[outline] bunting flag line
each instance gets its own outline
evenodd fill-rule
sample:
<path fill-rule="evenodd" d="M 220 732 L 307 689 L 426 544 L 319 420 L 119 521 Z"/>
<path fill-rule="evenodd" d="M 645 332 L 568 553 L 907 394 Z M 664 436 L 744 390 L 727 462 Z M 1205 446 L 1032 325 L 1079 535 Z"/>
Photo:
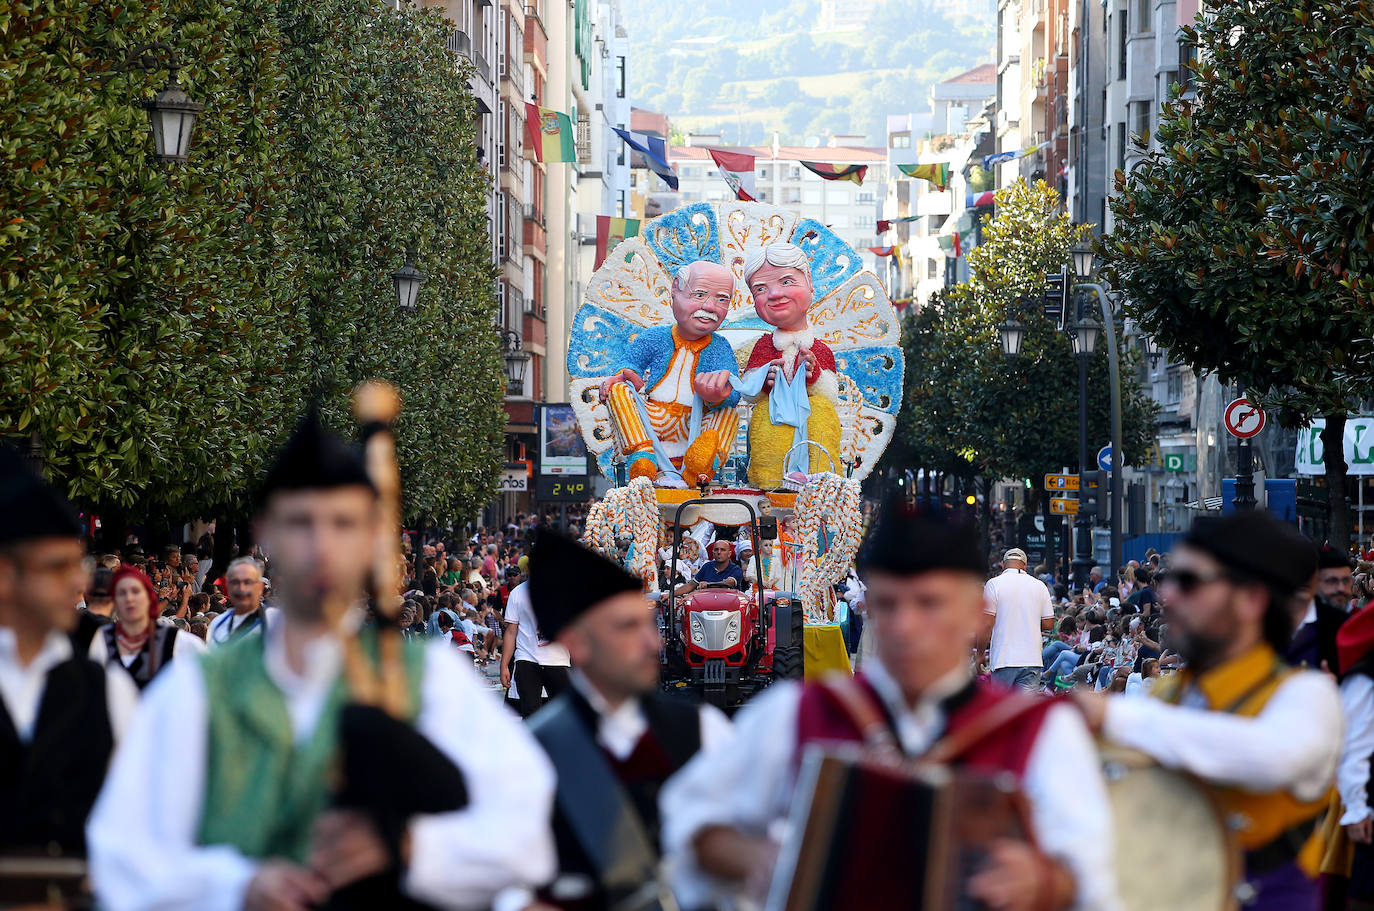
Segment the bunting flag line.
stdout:
<path fill-rule="evenodd" d="M 891 227 L 891 220 L 882 219 L 877 221 L 876 226 L 876 233 L 880 235 L 886 233 Z"/>
<path fill-rule="evenodd" d="M 667 161 L 667 147 L 663 139 L 642 134 L 637 138 L 629 131 L 619 128 L 611 128 L 629 146 L 643 155 L 650 169 L 664 181 L 675 192 L 679 185 L 678 177 Z"/>
<path fill-rule="evenodd" d="M 895 298 L 891 300 L 891 302 L 896 310 L 900 313 L 912 305 L 914 301 L 914 297 L 906 297 L 904 298 Z"/>
<path fill-rule="evenodd" d="M 725 180 L 740 201 L 756 202 L 755 165 L 755 156 L 745 153 L 708 150 L 710 155 L 720 170 Z"/>
<path fill-rule="evenodd" d="M 995 165 L 1028 156 L 1048 147 L 1050 142 L 1046 141 L 1035 146 L 1018 150 L 1010 150 L 983 156 L 982 163 L 983 170 L 991 170 Z"/>
<path fill-rule="evenodd" d="M 626 238 L 638 236 L 640 232 L 641 220 L 609 216 L 596 216 L 596 248 L 593 270 L 599 269 L 611 251 Z"/>
<path fill-rule="evenodd" d="M 940 163 L 914 164 L 899 164 L 898 169 L 904 174 L 910 177 L 924 179 L 932 183 L 937 191 L 943 191 L 948 188 L 951 175 L 951 165 L 945 161 Z"/>
<path fill-rule="evenodd" d="M 962 254 L 961 237 L 959 231 L 952 234 L 939 235 L 938 240 L 940 247 L 948 253 L 952 254 L 952 258 L 960 258 Z"/>
<path fill-rule="evenodd" d="M 990 190 L 979 193 L 968 193 L 966 196 L 966 208 L 976 208 L 984 206 L 993 205 L 995 201 L 995 191 Z"/>
<path fill-rule="evenodd" d="M 849 165 L 845 166 L 829 163 L 800 161 L 799 163 L 808 170 L 826 180 L 847 180 L 862 186 L 868 168 L 864 165 Z"/>
<path fill-rule="evenodd" d="M 896 248 L 893 246 L 872 246 L 867 249 L 877 256 L 882 257 L 892 256 Z"/>
<path fill-rule="evenodd" d="M 536 162 L 571 162 L 576 160 L 575 136 L 570 115 L 526 102 L 526 137 L 528 146 L 533 150 Z"/>

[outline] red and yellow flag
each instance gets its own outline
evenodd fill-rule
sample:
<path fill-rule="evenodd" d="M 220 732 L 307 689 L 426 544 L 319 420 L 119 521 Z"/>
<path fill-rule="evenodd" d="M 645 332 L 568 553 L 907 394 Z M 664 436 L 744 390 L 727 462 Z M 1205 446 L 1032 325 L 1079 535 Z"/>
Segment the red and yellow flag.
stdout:
<path fill-rule="evenodd" d="M 636 236 L 640 233 L 641 220 L 607 216 L 597 216 L 596 241 L 596 249 L 593 269 L 599 269 L 609 254 L 621 242 L 627 238 Z"/>
<path fill-rule="evenodd" d="M 942 191 L 948 188 L 951 174 L 950 164 L 945 162 L 919 164 L 903 164 L 897 165 L 900 171 L 910 177 L 924 179 L 932 183 L 938 191 Z"/>
<path fill-rule="evenodd" d="M 526 102 L 526 139 L 528 147 L 533 151 L 534 160 L 542 162 L 576 162 L 575 136 L 570 115 Z"/>
<path fill-rule="evenodd" d="M 798 162 L 808 170 L 826 180 L 847 180 L 862 186 L 868 167 L 864 165 L 841 165 L 828 163 L 802 161 Z"/>

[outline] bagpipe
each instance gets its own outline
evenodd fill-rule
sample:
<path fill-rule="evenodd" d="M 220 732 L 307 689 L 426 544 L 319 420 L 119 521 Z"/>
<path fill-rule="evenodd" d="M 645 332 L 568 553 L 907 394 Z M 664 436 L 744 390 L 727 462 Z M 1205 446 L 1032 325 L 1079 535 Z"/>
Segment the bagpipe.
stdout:
<path fill-rule="evenodd" d="M 376 619 L 374 651 L 341 615 L 331 618 L 344 643 L 344 673 L 349 699 L 339 715 L 337 776 L 333 788 L 333 807 L 360 812 L 372 822 L 395 861 L 388 872 L 354 882 L 336 891 L 324 906 L 325 911 L 361 911 L 365 909 L 417 909 L 430 907 L 405 897 L 398 886 L 404 863 L 406 824 L 414 815 L 457 811 L 468 804 L 468 790 L 461 770 L 411 725 L 418 708 L 407 670 L 403 638 L 396 622 L 402 608 L 400 564 L 401 488 L 392 426 L 401 408 L 395 388 L 381 381 L 368 381 L 355 390 L 353 412 L 360 426 L 367 472 L 378 494 L 381 526 L 371 574 L 371 592 Z"/>

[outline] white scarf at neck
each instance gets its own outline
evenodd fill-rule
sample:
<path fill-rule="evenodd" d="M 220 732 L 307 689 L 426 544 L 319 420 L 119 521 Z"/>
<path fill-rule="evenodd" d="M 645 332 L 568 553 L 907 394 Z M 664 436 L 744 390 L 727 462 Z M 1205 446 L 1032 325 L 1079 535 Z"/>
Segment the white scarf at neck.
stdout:
<path fill-rule="evenodd" d="M 815 341 L 814 334 L 808 324 L 806 328 L 796 331 L 788 331 L 780 329 L 775 329 L 772 334 L 774 346 L 782 354 L 784 376 L 790 380 L 795 372 L 796 362 L 799 352 L 811 350 Z"/>

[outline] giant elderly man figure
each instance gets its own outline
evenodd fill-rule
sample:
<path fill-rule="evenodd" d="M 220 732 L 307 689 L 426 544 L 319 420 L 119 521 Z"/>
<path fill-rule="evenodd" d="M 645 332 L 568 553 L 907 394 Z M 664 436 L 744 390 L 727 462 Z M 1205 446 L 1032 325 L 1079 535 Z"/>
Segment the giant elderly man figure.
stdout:
<path fill-rule="evenodd" d="M 837 369 L 833 351 L 813 334 L 807 315 L 814 297 L 809 260 L 801 247 L 788 243 L 776 243 L 756 250 L 745 262 L 744 277 L 759 317 L 774 329 L 756 342 L 747 361 L 747 371 L 770 366 L 773 374 L 763 388 L 769 395 L 777 382 L 791 386 L 799 370 L 805 370 L 805 403 L 810 412 L 800 414 L 800 425 L 777 422 L 778 412 L 773 408 L 755 407 L 749 429 L 749 482 L 757 488 L 770 489 L 780 486 L 787 469 L 787 455 L 794 450 L 795 470 L 814 472 L 839 469 L 841 430 L 837 411 L 838 395 Z M 800 446 L 801 439 L 816 443 L 829 454 L 829 459 L 816 446 Z"/>
<path fill-rule="evenodd" d="M 737 365 L 730 343 L 714 333 L 727 315 L 734 287 L 733 273 L 718 263 L 698 260 L 679 269 L 670 292 L 675 326 L 653 327 L 638 333 L 614 374 L 603 381 L 600 390 L 601 400 L 608 402 L 621 446 L 629 465 L 629 478 L 650 477 L 658 487 L 685 488 L 703 475 L 712 478 L 728 456 L 736 434 L 738 393 L 732 390 L 728 378 Z M 702 417 L 698 434 L 691 438 L 693 403 L 700 399 Z M 642 412 L 630 388 L 643 394 Z"/>

